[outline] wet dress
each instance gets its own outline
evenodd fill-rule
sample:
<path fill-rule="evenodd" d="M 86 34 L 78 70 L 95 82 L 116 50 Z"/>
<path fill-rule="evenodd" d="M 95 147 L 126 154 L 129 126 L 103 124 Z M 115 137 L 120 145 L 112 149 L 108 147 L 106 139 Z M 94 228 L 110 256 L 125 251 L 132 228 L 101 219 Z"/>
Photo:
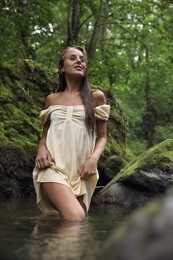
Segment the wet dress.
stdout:
<path fill-rule="evenodd" d="M 41 188 L 41 183 L 48 182 L 54 182 L 64 184 L 70 188 L 76 197 L 83 195 L 83 201 L 88 211 L 90 202 L 99 177 L 98 170 L 96 175 L 92 176 L 86 180 L 81 180 L 80 176 L 78 176 L 77 171 L 85 160 L 86 160 L 93 151 L 95 146 L 96 134 L 95 134 L 94 138 L 88 134 L 85 123 L 85 110 L 83 105 L 71 106 L 57 105 L 53 105 L 44 110 L 41 111 L 40 118 L 44 125 L 50 118 L 50 126 L 47 133 L 46 145 L 55 163 L 50 167 L 43 169 L 34 168 L 33 177 L 34 185 L 37 197 L 37 203 L 42 212 L 46 212 L 55 211 L 43 195 Z M 96 119 L 104 120 L 108 120 L 110 107 L 111 106 L 105 104 L 95 107 L 95 113 Z"/>

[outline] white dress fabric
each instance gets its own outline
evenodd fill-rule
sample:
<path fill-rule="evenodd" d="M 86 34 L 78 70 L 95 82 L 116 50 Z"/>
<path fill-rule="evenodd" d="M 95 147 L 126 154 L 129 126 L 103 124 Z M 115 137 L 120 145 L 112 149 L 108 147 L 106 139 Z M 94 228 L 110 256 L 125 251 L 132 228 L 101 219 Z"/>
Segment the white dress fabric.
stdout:
<path fill-rule="evenodd" d="M 44 125 L 49 118 L 50 120 L 50 126 L 47 133 L 47 137 L 46 141 L 47 147 L 54 160 L 54 164 L 50 167 L 43 169 L 34 168 L 33 177 L 34 185 L 37 197 L 37 203 L 42 212 L 48 212 L 55 211 L 42 194 L 41 183 L 48 182 L 54 182 L 63 184 L 69 187 L 73 192 L 76 197 L 83 195 L 83 201 L 86 206 L 87 211 L 88 211 L 91 199 L 99 177 L 98 173 L 87 180 L 83 180 L 78 176 L 77 171 L 81 165 L 88 157 L 94 149 L 96 136 L 94 134 L 94 138 L 88 134 L 85 123 L 85 110 L 83 105 L 71 106 L 57 105 L 53 105 L 44 110 L 41 111 L 40 118 Z M 95 113 L 96 119 L 104 120 L 108 120 L 110 108 L 111 107 L 105 104 L 100 106 L 95 107 Z"/>

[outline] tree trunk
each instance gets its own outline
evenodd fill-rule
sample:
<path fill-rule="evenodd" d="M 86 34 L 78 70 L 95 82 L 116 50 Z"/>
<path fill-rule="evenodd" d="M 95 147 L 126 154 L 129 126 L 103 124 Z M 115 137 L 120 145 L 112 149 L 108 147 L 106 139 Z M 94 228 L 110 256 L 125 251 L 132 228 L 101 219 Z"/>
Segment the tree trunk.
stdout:
<path fill-rule="evenodd" d="M 89 43 L 87 50 L 88 54 L 88 56 L 90 59 L 92 55 L 93 57 L 93 53 L 94 55 L 96 45 L 99 39 L 100 33 L 100 29 L 102 24 L 104 20 L 105 14 L 105 5 L 107 1 L 103 0 L 100 2 L 100 6 L 99 11 L 97 16 L 97 20 L 95 22 L 93 31 L 92 36 Z"/>
<path fill-rule="evenodd" d="M 69 0 L 68 15 L 68 31 L 67 46 L 69 46 L 75 44 L 77 41 L 78 34 L 79 30 L 79 26 L 80 12 L 80 5 L 79 0 Z"/>
<path fill-rule="evenodd" d="M 154 137 L 156 123 L 157 119 L 157 115 L 155 110 L 152 104 L 151 93 L 150 79 L 149 74 L 149 69 L 148 71 L 149 65 L 149 50 L 147 46 L 146 48 L 146 62 L 147 66 L 146 73 L 145 92 L 146 102 L 146 109 L 143 115 L 143 119 L 142 117 L 143 123 L 143 129 L 144 137 L 147 141 L 147 146 L 150 147 L 153 145 L 153 141 Z"/>
<path fill-rule="evenodd" d="M 80 25 L 80 14 L 81 4 L 79 0 L 69 0 L 68 5 L 68 29 L 67 46 L 73 45 L 77 43 L 78 41 L 78 34 L 80 29 L 85 23 L 92 15 L 89 15 Z M 95 51 L 95 47 L 99 39 L 100 33 L 100 29 L 105 18 L 105 11 L 106 5 L 108 0 L 101 0 L 100 3 L 100 5 L 96 21 L 95 22 L 92 35 L 89 43 L 87 47 L 86 47 L 88 55 L 88 59 L 89 58 L 93 55 Z"/>

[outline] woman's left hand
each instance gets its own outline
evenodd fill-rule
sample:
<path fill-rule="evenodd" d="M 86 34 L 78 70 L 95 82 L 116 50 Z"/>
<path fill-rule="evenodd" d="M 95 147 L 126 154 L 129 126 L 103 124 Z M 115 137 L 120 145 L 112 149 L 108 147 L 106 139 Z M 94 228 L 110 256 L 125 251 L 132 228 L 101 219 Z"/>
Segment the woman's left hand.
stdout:
<path fill-rule="evenodd" d="M 95 158 L 91 156 L 80 166 L 80 167 L 78 171 L 78 175 L 80 176 L 82 180 L 86 180 L 90 177 L 96 174 L 97 168 L 97 160 L 98 162 L 97 158 Z"/>

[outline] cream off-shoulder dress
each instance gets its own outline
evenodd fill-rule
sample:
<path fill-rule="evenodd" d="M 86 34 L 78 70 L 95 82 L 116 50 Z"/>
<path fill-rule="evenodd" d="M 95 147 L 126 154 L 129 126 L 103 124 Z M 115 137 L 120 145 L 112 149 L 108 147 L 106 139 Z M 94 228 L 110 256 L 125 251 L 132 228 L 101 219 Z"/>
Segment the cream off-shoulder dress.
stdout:
<path fill-rule="evenodd" d="M 33 174 L 33 178 L 37 199 L 37 203 L 42 212 L 48 212 L 55 211 L 42 194 L 41 183 L 48 182 L 54 182 L 63 184 L 69 187 L 73 192 L 76 197 L 83 195 L 83 201 L 88 211 L 90 202 L 99 177 L 98 173 L 87 180 L 83 180 L 78 176 L 77 171 L 81 165 L 88 157 L 92 152 L 95 145 L 96 135 L 95 133 L 94 138 L 88 134 L 85 123 L 85 110 L 83 105 L 71 106 L 57 105 L 53 105 L 44 110 L 41 111 L 40 118 L 44 125 L 50 117 L 50 126 L 47 133 L 47 137 L 46 141 L 47 147 L 54 160 L 54 163 L 51 167 L 43 169 L 34 168 Z M 108 120 L 110 108 L 111 107 L 105 104 L 95 107 L 95 113 L 96 119 L 104 120 Z"/>

